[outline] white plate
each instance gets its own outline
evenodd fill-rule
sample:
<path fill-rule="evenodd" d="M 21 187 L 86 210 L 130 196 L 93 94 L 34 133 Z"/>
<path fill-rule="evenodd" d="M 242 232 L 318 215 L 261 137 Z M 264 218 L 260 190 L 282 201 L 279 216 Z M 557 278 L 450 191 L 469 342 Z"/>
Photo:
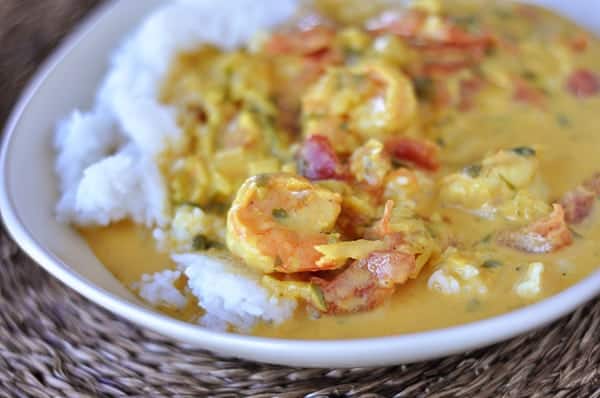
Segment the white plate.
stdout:
<path fill-rule="evenodd" d="M 103 75 L 109 54 L 131 28 L 150 10 L 163 1 L 159 0 L 117 1 L 106 6 L 94 14 L 71 36 L 39 71 L 19 101 L 6 127 L 0 160 L 0 208 L 7 228 L 14 238 L 31 257 L 57 278 L 86 297 L 129 320 L 168 336 L 197 345 L 218 353 L 259 361 L 297 366 L 346 367 L 388 365 L 418 361 L 465 351 L 500 341 L 544 325 L 571 311 L 600 292 L 600 272 L 595 273 L 576 285 L 544 301 L 504 315 L 456 327 L 419 333 L 378 338 L 326 341 L 307 341 L 264 338 L 215 332 L 167 317 L 145 306 L 123 287 L 103 266 L 74 230 L 57 222 L 53 216 L 53 208 L 57 198 L 57 182 L 53 172 L 52 132 L 56 121 L 74 108 L 91 106 L 95 90 Z M 569 15 L 582 17 L 588 26 L 600 28 L 600 12 L 593 11 L 600 6 L 596 0 L 564 2 L 556 0 L 553 5 L 566 7 Z"/>

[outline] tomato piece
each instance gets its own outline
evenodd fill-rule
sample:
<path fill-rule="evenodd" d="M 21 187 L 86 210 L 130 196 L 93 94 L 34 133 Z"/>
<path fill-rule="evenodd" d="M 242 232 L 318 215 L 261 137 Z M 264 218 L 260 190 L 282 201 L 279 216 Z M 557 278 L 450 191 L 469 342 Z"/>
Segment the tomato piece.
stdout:
<path fill-rule="evenodd" d="M 299 171 L 302 175 L 311 180 L 336 179 L 344 179 L 347 174 L 343 165 L 335 152 L 331 143 L 327 137 L 320 135 L 311 135 L 304 143 L 299 152 Z"/>
<path fill-rule="evenodd" d="M 568 77 L 566 85 L 568 91 L 575 96 L 579 98 L 586 98 L 597 94 L 600 90 L 600 79 L 598 75 L 586 69 L 577 69 Z"/>
<path fill-rule="evenodd" d="M 439 167 L 438 155 L 439 149 L 437 145 L 429 141 L 416 139 L 407 137 L 396 137 L 386 141 L 385 146 L 391 156 L 395 159 L 412 163 L 418 167 L 431 171 L 436 171 Z"/>
<path fill-rule="evenodd" d="M 594 206 L 596 197 L 600 197 L 600 173 L 596 173 L 582 184 L 564 194 L 560 202 L 565 211 L 565 218 L 568 223 L 575 224 L 582 222 L 591 212 Z"/>
<path fill-rule="evenodd" d="M 415 268 L 416 262 L 414 255 L 398 251 L 386 250 L 373 252 L 363 259 L 353 261 L 345 270 L 330 281 L 315 278 L 314 282 L 321 286 L 324 299 L 327 306 L 327 313 L 332 314 L 351 313 L 369 310 L 381 304 L 394 293 L 396 285 L 405 283 Z"/>
<path fill-rule="evenodd" d="M 578 53 L 583 52 L 588 48 L 589 43 L 589 39 L 588 35 L 583 33 L 579 33 L 579 34 L 572 38 L 568 43 L 569 46 L 573 51 Z"/>
<path fill-rule="evenodd" d="M 566 222 L 573 224 L 581 223 L 591 212 L 595 201 L 596 195 L 592 192 L 582 186 L 579 186 L 574 189 L 564 194 L 560 202 L 564 209 Z"/>

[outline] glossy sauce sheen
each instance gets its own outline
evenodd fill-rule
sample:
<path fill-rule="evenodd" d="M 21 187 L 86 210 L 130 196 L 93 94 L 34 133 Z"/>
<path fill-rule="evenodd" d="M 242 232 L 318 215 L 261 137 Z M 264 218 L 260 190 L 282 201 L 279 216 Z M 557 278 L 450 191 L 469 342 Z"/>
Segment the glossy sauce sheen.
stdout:
<path fill-rule="evenodd" d="M 428 265 L 417 278 L 399 287 L 393 297 L 380 307 L 366 313 L 332 316 L 323 315 L 318 319 L 309 319 L 304 309 L 300 307 L 294 318 L 278 326 L 261 324 L 253 331 L 256 335 L 306 339 L 369 337 L 422 331 L 456 325 L 501 314 L 557 293 L 580 280 L 598 268 L 600 260 L 600 212 L 598 202 L 590 217 L 575 227 L 574 244 L 562 250 L 546 254 L 529 254 L 483 242 L 482 238 L 495 229 L 494 224 L 458 210 L 446 208 L 439 210 L 450 222 L 452 233 L 462 242 L 472 245 L 489 245 L 490 260 L 500 259 L 501 265 L 490 268 L 481 268 L 481 276 L 490 290 L 485 296 L 444 295 L 433 292 L 426 286 L 432 270 Z M 442 175 L 455 171 L 494 150 L 521 146 L 535 147 L 540 156 L 540 173 L 550 191 L 550 197 L 557 198 L 600 169 L 598 155 L 600 140 L 596 125 L 600 117 L 600 97 L 577 98 L 565 90 L 556 90 L 541 109 L 508 99 L 488 90 L 479 96 L 473 110 L 454 115 L 429 128 L 427 135 L 444 143 L 441 155 Z M 142 274 L 155 272 L 173 266 L 167 255 L 157 252 L 149 232 L 126 221 L 106 228 L 85 228 L 82 233 L 99 259 L 127 286 L 139 280 Z M 528 264 L 537 261 L 544 263 L 541 293 L 533 300 L 526 300 L 512 293 L 514 284 L 523 277 Z M 523 19 L 505 16 L 491 7 L 474 18 L 487 20 L 499 31 L 520 38 L 528 37 L 530 30 Z M 585 52 L 573 56 L 576 65 L 600 72 L 600 47 L 595 39 L 591 39 Z M 535 24 L 538 30 L 564 28 L 572 25 L 562 19 L 543 12 Z M 199 309 L 189 308 L 179 313 L 168 312 L 182 320 L 195 321 L 200 313 Z M 471 13 L 473 9 L 467 5 L 464 13 Z M 325 8 L 332 2 L 323 2 Z"/>

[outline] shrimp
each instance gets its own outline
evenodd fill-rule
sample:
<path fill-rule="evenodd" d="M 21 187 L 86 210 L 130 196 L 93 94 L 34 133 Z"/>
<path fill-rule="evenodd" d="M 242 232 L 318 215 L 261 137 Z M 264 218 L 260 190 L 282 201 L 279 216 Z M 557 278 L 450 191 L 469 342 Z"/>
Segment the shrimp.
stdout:
<path fill-rule="evenodd" d="M 447 75 L 475 65 L 485 56 L 487 50 L 496 45 L 496 38 L 484 32 L 477 34 L 470 33 L 448 18 L 426 9 L 414 9 L 399 13 L 385 12 L 379 16 L 368 21 L 366 28 L 376 35 L 383 35 L 390 34 L 399 37 L 420 53 L 423 59 L 423 69 L 427 75 Z"/>
<path fill-rule="evenodd" d="M 313 185 L 308 179 L 285 173 L 261 174 L 250 178 L 240 187 L 228 213 L 226 241 L 230 251 L 241 258 L 251 267 L 265 273 L 277 272 L 290 273 L 331 269 L 339 267 L 338 263 L 317 263 L 322 256 L 313 246 L 334 242 L 337 238 L 335 234 L 331 234 L 341 210 L 341 196 L 324 188 Z"/>
<path fill-rule="evenodd" d="M 335 146 L 340 140 L 340 136 L 354 136 L 359 143 L 371 138 L 383 138 L 403 131 L 414 119 L 417 108 L 417 102 L 411 81 L 400 71 L 381 61 L 361 64 L 356 66 L 331 68 L 313 85 L 308 89 L 302 100 L 302 110 L 305 121 L 304 134 L 308 136 L 315 134 L 335 134 L 329 137 Z M 338 129 L 332 132 L 331 125 L 338 125 Z M 337 124 L 331 121 L 340 121 Z M 341 140 L 345 143 L 349 140 Z"/>
<path fill-rule="evenodd" d="M 265 44 L 265 48 L 266 52 L 273 55 L 290 54 L 296 54 L 309 57 L 319 54 L 331 48 L 335 37 L 335 30 L 323 25 L 318 25 L 306 30 L 296 29 L 286 32 L 282 32 L 274 33 Z"/>

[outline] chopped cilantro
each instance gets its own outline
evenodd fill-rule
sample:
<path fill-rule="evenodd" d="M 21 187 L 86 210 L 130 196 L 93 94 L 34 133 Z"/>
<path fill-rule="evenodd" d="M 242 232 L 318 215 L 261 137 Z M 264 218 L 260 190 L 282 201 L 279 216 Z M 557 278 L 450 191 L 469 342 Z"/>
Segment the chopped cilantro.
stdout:
<path fill-rule="evenodd" d="M 525 157 L 529 157 L 534 156 L 536 155 L 536 151 L 533 148 L 525 146 L 520 146 L 522 147 L 516 147 L 511 150 L 518 155 Z"/>
<path fill-rule="evenodd" d="M 570 120 L 566 115 L 562 114 L 557 114 L 556 116 L 556 120 L 560 127 L 568 127 L 571 125 L 571 121 Z"/>
<path fill-rule="evenodd" d="M 489 259 L 485 261 L 484 261 L 482 265 L 483 267 L 488 268 L 496 268 L 502 266 L 503 264 L 501 261 L 493 259 Z"/>
<path fill-rule="evenodd" d="M 463 169 L 463 173 L 467 175 L 472 178 L 475 178 L 479 176 L 483 167 L 479 164 L 474 164 L 472 165 L 467 166 Z"/>
<path fill-rule="evenodd" d="M 486 235 L 480 240 L 480 243 L 484 243 L 486 244 L 490 242 L 492 238 L 492 234 L 491 233 Z"/>
<path fill-rule="evenodd" d="M 284 219 L 288 217 L 288 213 L 285 209 L 281 208 L 276 208 L 272 210 L 272 216 L 278 219 Z"/>
<path fill-rule="evenodd" d="M 479 310 L 481 306 L 481 302 L 477 299 L 475 298 L 468 301 L 465 308 L 467 312 L 473 312 Z"/>
<path fill-rule="evenodd" d="M 424 76 L 419 76 L 413 79 L 413 83 L 416 95 L 419 99 L 426 100 L 431 99 L 434 95 L 434 91 L 435 87 L 431 78 Z"/>

